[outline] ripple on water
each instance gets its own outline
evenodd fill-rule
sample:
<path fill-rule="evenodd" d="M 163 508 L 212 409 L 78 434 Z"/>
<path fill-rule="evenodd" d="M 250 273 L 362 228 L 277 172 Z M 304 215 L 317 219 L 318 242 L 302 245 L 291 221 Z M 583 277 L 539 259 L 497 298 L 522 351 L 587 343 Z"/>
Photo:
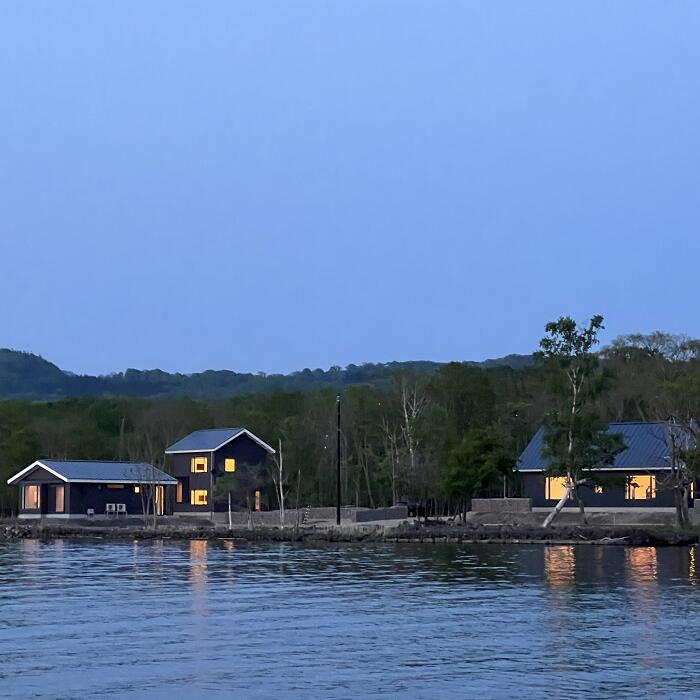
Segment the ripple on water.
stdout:
<path fill-rule="evenodd" d="M 232 542 L 41 542 L 29 540 L 0 545 L 0 637 L 4 661 L 0 668 L 0 695 L 11 698 L 204 696 L 253 698 L 322 697 L 500 698 L 577 697 L 617 698 L 698 696 L 692 671 L 700 650 L 696 632 L 700 622 L 700 602 L 695 550 L 681 549 L 469 545 L 255 546 Z"/>

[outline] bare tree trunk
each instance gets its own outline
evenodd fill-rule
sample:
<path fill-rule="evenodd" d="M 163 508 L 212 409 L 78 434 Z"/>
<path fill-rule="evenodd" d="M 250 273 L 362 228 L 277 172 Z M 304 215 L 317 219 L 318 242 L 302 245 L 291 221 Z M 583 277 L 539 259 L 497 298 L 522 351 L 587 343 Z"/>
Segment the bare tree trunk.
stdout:
<path fill-rule="evenodd" d="M 543 523 L 542 527 L 548 527 L 552 522 L 559 514 L 565 505 L 569 498 L 571 491 L 571 480 L 568 476 L 564 495 L 562 497 L 556 505 L 554 509 L 550 512 Z"/>

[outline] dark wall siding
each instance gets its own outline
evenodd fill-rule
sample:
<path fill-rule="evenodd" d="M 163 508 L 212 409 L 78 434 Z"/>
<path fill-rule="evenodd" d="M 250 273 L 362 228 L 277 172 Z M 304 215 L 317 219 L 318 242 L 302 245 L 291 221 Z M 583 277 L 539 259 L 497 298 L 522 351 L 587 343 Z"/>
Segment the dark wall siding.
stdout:
<path fill-rule="evenodd" d="M 659 476 L 657 473 L 657 494 L 655 498 L 646 500 L 629 500 L 625 498 L 625 485 L 604 485 L 604 490 L 602 494 L 595 494 L 593 487 L 583 487 L 583 501 L 585 506 L 605 508 L 634 507 L 674 507 L 674 495 L 672 491 L 661 491 L 658 487 Z M 543 507 L 554 506 L 557 501 L 545 499 L 545 477 L 539 473 L 522 473 L 523 497 L 531 498 L 533 507 Z M 616 472 L 600 473 L 604 480 L 605 477 L 619 479 L 634 474 L 642 474 L 643 470 L 631 472 Z M 569 502 L 572 507 L 576 505 L 575 501 Z"/>
<path fill-rule="evenodd" d="M 204 489 L 209 491 L 212 476 L 215 487 L 217 478 L 224 474 L 224 463 L 227 458 L 236 458 L 236 474 L 244 474 L 247 465 L 257 466 L 264 465 L 268 457 L 268 452 L 246 435 L 242 435 L 215 452 L 213 462 L 213 473 L 197 474 L 191 472 L 191 458 L 196 457 L 208 457 L 208 467 L 211 468 L 212 458 L 210 452 L 192 453 L 169 455 L 173 476 L 180 479 L 185 478 L 189 480 L 189 490 Z M 186 512 L 208 514 L 211 509 L 211 505 L 201 506 L 191 506 L 189 492 L 183 492 L 183 503 L 179 504 L 175 502 L 173 507 L 175 512 Z M 222 509 L 225 505 L 221 502 L 215 505 L 217 510 Z"/>
<path fill-rule="evenodd" d="M 41 467 L 37 467 L 22 477 L 21 483 L 35 483 L 39 482 L 46 483 L 64 483 L 63 481 Z"/>
<path fill-rule="evenodd" d="M 89 508 L 94 509 L 96 515 L 104 515 L 106 503 L 125 503 L 128 515 L 140 515 L 143 511 L 141 495 L 134 492 L 133 485 L 126 485 L 121 489 L 109 489 L 106 484 L 69 483 L 70 491 L 70 504 L 66 503 L 69 514 L 86 514 Z"/>

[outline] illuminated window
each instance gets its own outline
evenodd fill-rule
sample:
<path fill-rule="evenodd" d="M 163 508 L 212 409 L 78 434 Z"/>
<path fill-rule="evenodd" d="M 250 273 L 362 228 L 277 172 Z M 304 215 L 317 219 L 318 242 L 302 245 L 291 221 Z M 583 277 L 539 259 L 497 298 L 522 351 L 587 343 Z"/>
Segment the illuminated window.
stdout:
<path fill-rule="evenodd" d="M 135 494 L 139 494 L 140 492 L 140 487 L 139 485 L 135 485 L 133 489 Z"/>
<path fill-rule="evenodd" d="M 124 484 L 108 484 L 107 487 L 109 489 L 122 489 L 124 488 Z"/>
<path fill-rule="evenodd" d="M 192 490 L 190 494 L 191 500 L 191 505 L 199 506 L 202 505 L 207 505 L 208 501 L 208 490 Z"/>
<path fill-rule="evenodd" d="M 25 485 L 23 488 L 23 509 L 38 509 L 40 503 L 39 486 L 35 484 L 33 485 Z"/>
<path fill-rule="evenodd" d="M 694 498 L 694 482 L 691 482 L 689 485 L 689 495 L 691 499 Z"/>
<path fill-rule="evenodd" d="M 235 472 L 236 470 L 236 460 L 233 458 L 226 458 L 225 461 L 225 471 L 228 472 Z"/>
<path fill-rule="evenodd" d="M 656 477 L 653 475 L 633 475 L 627 478 L 626 497 L 629 500 L 648 500 L 656 497 Z"/>
<path fill-rule="evenodd" d="M 255 492 L 255 510 L 260 512 L 261 508 L 261 493 L 258 489 Z"/>
<path fill-rule="evenodd" d="M 59 485 L 55 487 L 55 513 L 63 513 L 65 509 L 65 490 L 63 485 Z"/>
<path fill-rule="evenodd" d="M 604 487 L 601 485 L 596 485 L 594 490 L 596 494 L 602 494 L 604 491 Z"/>
<path fill-rule="evenodd" d="M 183 481 L 180 479 L 177 480 L 176 495 L 176 502 L 179 503 L 183 503 Z"/>
<path fill-rule="evenodd" d="M 191 460 L 191 471 L 194 473 L 207 473 L 207 466 L 208 462 L 207 457 L 193 457 Z"/>
<path fill-rule="evenodd" d="M 566 489 L 567 481 L 567 477 L 547 477 L 545 480 L 545 498 L 549 500 L 559 500 L 564 496 Z M 568 497 L 571 498 L 571 492 Z"/>

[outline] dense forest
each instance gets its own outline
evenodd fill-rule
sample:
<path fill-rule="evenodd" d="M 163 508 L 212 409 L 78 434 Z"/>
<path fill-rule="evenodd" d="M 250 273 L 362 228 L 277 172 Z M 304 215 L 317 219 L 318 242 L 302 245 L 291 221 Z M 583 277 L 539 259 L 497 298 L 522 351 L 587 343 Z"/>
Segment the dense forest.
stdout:
<path fill-rule="evenodd" d="M 518 455 L 542 421 L 560 407 L 549 364 L 530 360 L 516 368 L 505 363 L 492 366 L 458 363 L 393 367 L 377 385 L 359 383 L 342 388 L 342 489 L 345 503 L 369 506 L 388 505 L 407 496 L 440 510 L 476 495 L 517 495 L 519 486 L 513 467 Z M 16 507 L 16 490 L 5 483 L 8 476 L 38 457 L 145 460 L 162 467 L 164 447 L 193 430 L 207 427 L 246 426 L 275 447 L 282 440 L 288 495 L 303 505 L 326 505 L 334 502 L 336 385 L 299 391 L 276 390 L 200 400 L 190 397 L 154 398 L 77 396 L 54 401 L 0 400 L 0 507 L 6 514 Z M 601 391 L 596 392 L 594 410 L 605 421 L 665 419 L 678 411 L 697 416 L 700 403 L 700 343 L 684 337 L 656 333 L 621 337 L 599 352 Z M 270 485 L 267 506 L 275 509 L 274 490 Z"/>
<path fill-rule="evenodd" d="M 350 385 L 366 385 L 386 388 L 390 386 L 394 375 L 404 373 L 428 375 L 436 371 L 442 364 L 428 361 L 352 364 L 344 368 L 334 366 L 327 370 L 307 368 L 290 374 L 240 373 L 228 370 L 209 370 L 193 374 L 169 373 L 158 369 L 148 370 L 129 369 L 125 371 L 102 376 L 78 375 L 67 372 L 38 355 L 7 349 L 0 349 L 0 399 L 55 400 L 69 397 L 92 396 L 112 396 L 150 398 L 169 398 L 185 396 L 195 399 L 217 399 L 259 393 L 306 391 L 332 388 L 338 390 Z M 484 367 L 507 366 L 518 368 L 531 365 L 534 359 L 529 355 L 509 355 L 507 357 L 465 364 Z"/>

